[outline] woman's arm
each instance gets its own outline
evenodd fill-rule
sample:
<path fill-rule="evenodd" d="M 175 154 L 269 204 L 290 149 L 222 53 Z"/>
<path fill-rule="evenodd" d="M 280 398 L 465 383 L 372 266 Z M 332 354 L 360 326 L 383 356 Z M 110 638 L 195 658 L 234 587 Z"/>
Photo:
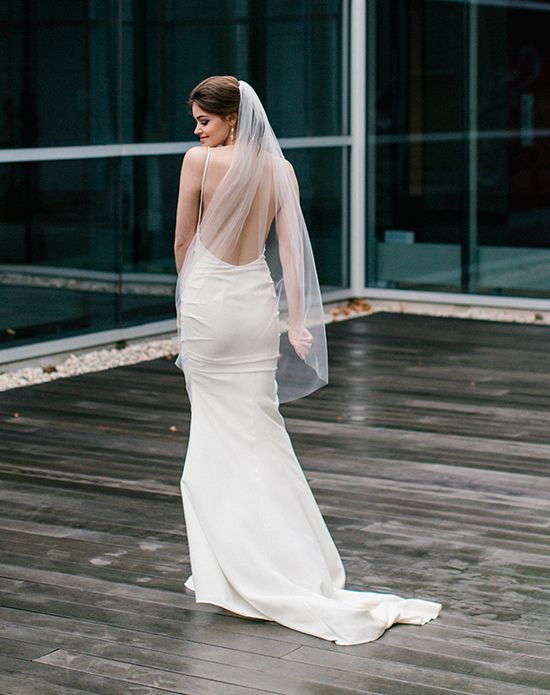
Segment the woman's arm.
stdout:
<path fill-rule="evenodd" d="M 289 339 L 297 354 L 303 359 L 309 351 L 313 340 L 311 333 L 303 325 L 304 303 L 304 261 L 302 241 L 297 229 L 291 230 L 291 224 L 298 224 L 297 215 L 298 211 L 294 207 L 295 203 L 299 208 L 299 186 L 292 164 L 285 160 L 290 172 L 291 181 L 296 193 L 297 201 L 289 200 L 281 202 L 276 214 L 276 224 L 279 254 L 283 273 L 283 278 L 288 309 Z"/>
<path fill-rule="evenodd" d="M 179 191 L 176 215 L 174 246 L 174 251 L 176 270 L 179 275 L 189 246 L 195 233 L 198 220 L 198 211 L 201 181 L 207 151 L 205 147 L 199 145 L 189 149 L 184 156 L 181 168 L 179 186 Z"/>
<path fill-rule="evenodd" d="M 292 200 L 278 201 L 279 205 L 276 215 L 276 225 L 279 256 L 283 272 L 283 278 L 288 307 L 288 315 L 289 325 L 297 325 L 300 317 L 300 306 L 299 263 L 298 251 L 292 243 L 292 230 L 290 226 L 295 215 L 292 210 Z M 290 171 L 291 181 L 299 201 L 299 186 L 292 164 L 285 160 L 286 164 Z"/>

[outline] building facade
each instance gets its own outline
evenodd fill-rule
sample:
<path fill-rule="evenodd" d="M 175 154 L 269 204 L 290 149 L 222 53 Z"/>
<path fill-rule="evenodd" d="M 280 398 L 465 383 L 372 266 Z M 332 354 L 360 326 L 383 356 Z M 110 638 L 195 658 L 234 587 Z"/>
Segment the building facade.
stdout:
<path fill-rule="evenodd" d="M 546 153 L 550 131 L 550 3 L 519 0 L 186 0 L 5 0 L 0 3 L 0 121 L 0 363 L 175 330 L 173 236 L 182 153 L 198 143 L 186 98 L 194 84 L 210 74 L 232 74 L 251 83 L 261 97 L 286 156 L 296 170 L 325 300 L 359 296 L 550 308 L 550 158 Z"/>

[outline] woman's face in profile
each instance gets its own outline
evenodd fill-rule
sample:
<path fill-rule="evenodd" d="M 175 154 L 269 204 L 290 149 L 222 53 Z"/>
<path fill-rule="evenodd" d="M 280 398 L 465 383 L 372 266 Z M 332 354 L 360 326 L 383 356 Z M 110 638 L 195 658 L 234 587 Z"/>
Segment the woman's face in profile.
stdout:
<path fill-rule="evenodd" d="M 212 147 L 225 144 L 229 137 L 231 125 L 227 118 L 219 115 L 208 112 L 203 109 L 195 102 L 192 105 L 192 111 L 196 124 L 194 134 L 199 137 L 201 144 Z"/>

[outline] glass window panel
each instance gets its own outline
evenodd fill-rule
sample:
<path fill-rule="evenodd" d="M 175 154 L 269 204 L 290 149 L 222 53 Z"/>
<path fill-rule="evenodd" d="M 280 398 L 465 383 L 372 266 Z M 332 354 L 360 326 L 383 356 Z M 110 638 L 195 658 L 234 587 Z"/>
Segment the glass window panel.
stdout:
<path fill-rule="evenodd" d="M 478 268 L 475 276 L 476 292 L 548 297 L 550 293 L 550 141 L 548 134 L 550 123 L 550 48 L 548 42 L 550 27 L 550 3 L 539 3 L 528 8 L 514 7 L 480 6 L 478 11 L 479 57 L 478 119 L 480 134 L 478 146 L 478 208 L 477 212 Z"/>
<path fill-rule="evenodd" d="M 376 105 L 376 133 L 437 133 L 451 131 L 458 135 L 463 127 L 463 74 L 464 66 L 463 7 L 460 3 L 442 2 L 438 0 L 387 0 L 377 4 Z"/>
<path fill-rule="evenodd" d="M 237 74 L 257 88 L 278 137 L 337 135 L 347 132 L 343 117 L 342 53 L 346 3 L 336 0 L 253 3 L 231 0 L 220 3 L 111 0 L 61 0 L 55 3 L 10 0 L 1 4 L 0 69 L 0 149 L 143 142 L 194 140 L 194 123 L 185 101 L 190 88 L 210 74 Z M 2 347 L 12 346 L 174 318 L 174 286 L 173 233 L 182 154 L 0 164 L 0 318 L 4 327 Z M 314 148 L 289 150 L 284 154 L 294 163 L 301 186 L 301 197 L 323 289 L 347 287 L 348 147 Z"/>
<path fill-rule="evenodd" d="M 22 4 L 14 0 L 3 5 L 6 30 L 0 35 L 0 59 L 5 69 L 0 72 L 0 93 L 9 95 L 3 114 L 0 147 L 28 147 L 186 140 L 192 120 L 184 101 L 192 86 L 209 74 L 235 74 L 251 81 L 264 100 L 276 133 L 282 137 L 339 134 L 348 127 L 342 124 L 342 2 L 335 0 L 322 2 L 272 3 L 161 3 L 151 0 L 141 3 L 123 2 L 121 44 L 118 31 L 119 5 L 113 0 Z M 118 123 L 119 104 L 122 108 L 120 133 Z"/>
<path fill-rule="evenodd" d="M 127 3 L 122 29 L 122 137 L 125 142 L 147 142 L 192 140 L 194 124 L 186 99 L 193 86 L 209 75 L 232 74 L 239 71 L 237 41 L 247 41 L 247 29 L 236 13 L 241 3 L 232 2 L 224 3 L 226 11 L 221 11 L 217 4 L 201 3 L 160 3 L 154 0 L 138 3 Z"/>
<path fill-rule="evenodd" d="M 122 164 L 123 205 L 125 218 L 121 239 L 122 275 L 120 305 L 120 326 L 175 318 L 174 296 L 176 272 L 173 250 L 176 212 L 182 154 L 174 155 L 133 157 L 125 157 Z"/>
<path fill-rule="evenodd" d="M 2 165 L 0 169 L 0 325 L 5 327 L 1 334 L 1 342 L 5 347 L 113 328 L 115 324 L 116 292 L 119 279 L 117 254 L 119 230 L 118 180 L 119 176 L 119 161 L 115 159 L 90 159 Z"/>
<path fill-rule="evenodd" d="M 267 51 L 264 66 L 250 65 L 250 79 L 261 89 L 272 125 L 278 136 L 288 137 L 334 135 L 347 133 L 348 124 L 342 124 L 342 2 L 326 2 L 320 3 L 303 2 L 283 3 L 266 3 L 268 10 L 267 17 L 262 17 Z"/>
<path fill-rule="evenodd" d="M 209 75 L 233 74 L 250 82 L 259 93 L 276 134 L 281 137 L 341 134 L 348 124 L 342 125 L 342 48 L 343 14 L 341 1 L 278 3 L 254 3 L 230 2 L 222 3 L 224 11 L 213 11 L 214 6 L 202 3 L 161 3 L 151 0 L 144 3 L 125 3 L 122 42 L 123 72 L 122 76 L 123 140 L 129 142 L 145 142 L 187 140 L 193 139 L 194 122 L 185 101 L 193 86 Z"/>
<path fill-rule="evenodd" d="M 112 20 L 112 2 L 108 0 L 89 2 L 58 1 L 53 3 L 11 1 L 3 3 L 3 30 L 0 34 L 0 93 L 3 107 L 0 112 L 0 148 L 103 144 L 116 142 L 117 128 L 116 106 L 117 80 L 116 24 Z"/>
<path fill-rule="evenodd" d="M 422 165 L 418 166 L 416 143 L 405 142 L 396 144 L 377 146 L 377 224 L 376 228 L 377 282 L 378 287 L 428 289 L 442 291 L 460 291 L 460 250 L 461 236 L 463 232 L 463 168 L 460 164 L 463 158 L 463 148 L 460 142 L 437 142 L 423 143 L 421 149 Z"/>
<path fill-rule="evenodd" d="M 463 77 L 464 63 L 464 43 L 462 35 L 463 8 L 457 3 L 417 0 L 391 0 L 377 5 L 376 126 L 376 243 L 374 247 L 376 279 L 369 278 L 371 284 L 383 287 L 458 291 L 461 286 L 461 243 L 464 237 L 465 149 L 462 130 L 464 103 Z"/>

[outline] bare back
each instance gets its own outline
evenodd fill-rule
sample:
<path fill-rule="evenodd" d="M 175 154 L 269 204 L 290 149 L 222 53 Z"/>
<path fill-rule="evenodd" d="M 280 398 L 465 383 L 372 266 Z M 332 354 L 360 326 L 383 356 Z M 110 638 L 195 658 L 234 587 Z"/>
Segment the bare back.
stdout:
<path fill-rule="evenodd" d="M 237 241 L 224 249 L 221 260 L 236 265 L 246 264 L 254 260 L 261 254 L 275 216 L 276 205 L 273 179 L 271 155 L 267 155 L 264 164 L 258 174 L 258 181 L 253 181 L 257 188 L 241 228 L 236 236 Z M 205 165 L 202 207 L 202 219 L 206 217 L 211 202 L 220 184 L 231 166 L 234 150 L 232 146 L 210 148 L 210 154 Z M 223 235 L 223 218 L 201 230 L 201 240 L 208 242 L 209 237 L 213 247 L 220 246 L 213 237 Z M 232 210 L 241 204 L 241 200 L 227 200 L 228 219 Z"/>

